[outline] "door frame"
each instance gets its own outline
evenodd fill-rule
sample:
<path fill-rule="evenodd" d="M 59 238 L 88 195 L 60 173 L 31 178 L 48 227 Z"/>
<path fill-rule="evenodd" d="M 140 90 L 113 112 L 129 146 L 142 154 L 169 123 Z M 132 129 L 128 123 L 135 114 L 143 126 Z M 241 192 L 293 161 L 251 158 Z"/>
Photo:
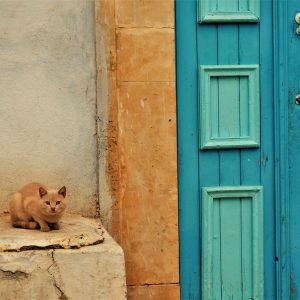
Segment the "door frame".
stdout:
<path fill-rule="evenodd" d="M 276 276 L 277 280 L 277 295 L 284 299 L 290 299 L 290 284 L 291 286 L 290 278 L 291 270 L 290 255 L 289 217 L 289 191 L 288 158 L 288 87 L 286 79 L 288 75 L 287 44 L 288 46 L 287 32 L 288 28 L 287 1 L 281 1 L 273 0 L 273 29 L 274 35 L 273 39 L 274 59 L 274 128 L 275 150 L 275 190 L 276 212 L 276 242 L 277 272 Z"/>
<path fill-rule="evenodd" d="M 201 263 L 200 246 L 201 241 L 198 220 L 200 220 L 199 186 L 198 153 L 198 110 L 193 108 L 198 107 L 197 72 L 193 66 L 197 65 L 196 45 L 197 15 L 197 0 L 175 0 L 176 63 L 176 74 L 177 82 L 176 86 L 177 100 L 178 163 L 179 215 L 180 276 L 181 299 L 200 299 L 201 292 L 200 267 Z M 276 248 L 276 291 L 278 299 L 290 299 L 290 254 L 289 219 L 288 158 L 288 88 L 286 80 L 288 74 L 287 53 L 287 1 L 269 0 L 273 2 L 273 40 L 274 76 L 273 80 L 274 86 L 274 117 L 275 177 L 274 186 L 275 190 Z"/>

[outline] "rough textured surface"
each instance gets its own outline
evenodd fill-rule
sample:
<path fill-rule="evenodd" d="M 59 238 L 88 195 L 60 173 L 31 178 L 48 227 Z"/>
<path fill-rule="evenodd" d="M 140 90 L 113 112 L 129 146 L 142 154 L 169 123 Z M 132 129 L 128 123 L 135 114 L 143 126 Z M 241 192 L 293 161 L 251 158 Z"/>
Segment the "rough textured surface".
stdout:
<path fill-rule="evenodd" d="M 122 250 L 105 231 L 104 233 L 105 241 L 101 244 L 93 246 L 88 246 L 77 249 L 35 250 L 16 252 L 0 252 L 0 300 L 74 300 L 91 299 L 99 300 L 126 300 L 126 288 L 124 259 Z"/>
<path fill-rule="evenodd" d="M 176 120 L 174 33 L 174 2 L 166 1 L 162 4 L 156 1 L 128 1 L 116 0 L 117 41 L 118 114 L 119 128 L 119 143 L 120 179 L 121 231 L 120 242 L 125 252 L 127 276 L 127 284 L 132 285 L 170 284 L 179 282 L 178 225 L 177 169 Z M 132 17 L 128 12 L 134 6 L 136 18 Z M 160 14 L 154 13 L 161 6 Z M 165 19 L 165 11 L 170 15 Z"/>
<path fill-rule="evenodd" d="M 116 47 L 115 24 L 115 2 L 111 0 L 97 0 L 96 34 L 97 80 L 97 109 L 99 152 L 99 193 L 101 210 L 100 211 L 101 220 L 103 224 L 115 238 L 119 239 L 119 232 L 120 228 L 119 223 L 119 207 L 118 202 L 120 189 L 119 170 L 118 141 L 118 109 L 116 77 Z"/>
<path fill-rule="evenodd" d="M 120 105 L 119 114 L 119 126 L 123 129 L 120 133 L 119 142 L 122 147 L 122 181 L 126 182 L 122 202 L 122 236 L 121 243 L 124 247 L 127 266 L 127 282 L 134 285 L 145 284 L 174 283 L 178 282 L 178 233 L 177 200 L 177 189 L 174 183 L 174 176 L 176 179 L 176 156 L 175 145 L 169 141 L 176 139 L 175 108 L 172 104 L 174 96 L 174 83 L 120 83 L 119 100 Z"/>
<path fill-rule="evenodd" d="M 174 27 L 174 0 L 166 0 L 162 1 L 158 0 L 117 0 L 116 14 L 117 16 L 116 20 L 119 27 L 140 27 L 159 28 L 163 28 L 167 27 L 170 28 Z"/>
<path fill-rule="evenodd" d="M 106 83 L 105 78 L 109 80 L 109 89 L 110 100 L 107 123 L 102 128 L 103 143 L 108 151 L 102 162 L 106 160 L 107 181 L 103 185 L 110 194 L 101 198 L 101 207 L 110 205 L 112 214 L 104 213 L 108 227 L 123 247 L 126 259 L 127 282 L 129 285 L 130 297 L 135 295 L 136 299 L 156 299 L 179 299 L 178 234 L 177 164 L 176 127 L 174 16 L 174 0 L 161 1 L 155 0 L 98 0 L 97 21 L 98 29 L 104 36 L 96 40 L 106 57 L 107 70 L 98 62 L 101 77 L 98 76 L 98 88 Z M 156 288 L 162 286 L 167 288 Z"/>
<path fill-rule="evenodd" d="M 96 94 L 95 83 L 96 74 L 95 55 L 95 9 L 93 0 L 45 0 L 41 1 L 31 0 L 0 0 L 0 67 L 1 71 L 0 92 L 1 103 L 0 110 L 0 165 L 0 210 L 7 208 L 7 196 L 25 184 L 35 180 L 57 189 L 66 184 L 71 202 L 69 211 L 92 217 L 96 215 L 97 189 L 96 126 L 95 121 Z"/>
<path fill-rule="evenodd" d="M 128 289 L 128 300 L 173 300 L 180 299 L 180 291 L 179 284 L 164 284 L 160 285 L 156 285 L 134 286 L 129 286 Z M 185 299 L 183 300 L 187 300 L 189 299 Z"/>
<path fill-rule="evenodd" d="M 123 28 L 118 30 L 117 37 L 118 44 L 117 51 L 117 62 L 118 66 L 117 71 L 118 79 L 121 81 L 173 81 L 175 80 L 175 62 L 174 41 L 174 30 L 166 28 L 162 29 L 149 29 L 151 28 L 131 29 Z"/>
<path fill-rule="evenodd" d="M 10 219 L 8 214 L 0 215 L 0 251 L 17 251 L 41 248 L 62 248 L 66 249 L 73 248 L 80 248 L 84 246 L 99 244 L 104 241 L 102 226 L 98 220 L 85 218 L 75 215 L 65 216 L 61 222 L 61 226 L 60 230 L 53 230 L 49 232 L 42 232 L 39 230 L 29 230 L 17 228 L 13 228 L 10 223 Z"/>

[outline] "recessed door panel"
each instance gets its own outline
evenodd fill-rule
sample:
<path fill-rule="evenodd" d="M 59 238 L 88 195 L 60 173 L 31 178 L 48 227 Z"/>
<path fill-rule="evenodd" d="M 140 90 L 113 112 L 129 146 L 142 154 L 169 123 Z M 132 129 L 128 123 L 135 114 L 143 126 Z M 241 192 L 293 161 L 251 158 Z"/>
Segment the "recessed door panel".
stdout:
<path fill-rule="evenodd" d="M 218 23 L 235 22 L 259 22 L 260 4 L 260 0 L 199 0 L 198 5 L 198 10 L 199 22 L 201 23 L 220 22 Z"/>

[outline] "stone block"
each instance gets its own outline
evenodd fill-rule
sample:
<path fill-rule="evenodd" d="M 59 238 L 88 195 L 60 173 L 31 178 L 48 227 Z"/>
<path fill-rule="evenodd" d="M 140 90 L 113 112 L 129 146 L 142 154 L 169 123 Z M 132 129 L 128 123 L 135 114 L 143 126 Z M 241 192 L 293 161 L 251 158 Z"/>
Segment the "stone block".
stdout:
<path fill-rule="evenodd" d="M 52 231 L 45 233 L 20 229 L 11 229 L 11 240 L 8 249 L 3 248 L 4 243 L 1 244 L 0 259 L 0 300 L 80 300 L 84 299 L 119 300 L 126 300 L 126 288 L 124 259 L 122 250 L 103 228 L 98 237 L 92 235 L 99 230 L 99 223 L 94 220 L 84 220 L 76 217 L 74 223 L 70 220 L 62 225 L 62 231 L 53 244 L 55 234 L 60 231 Z M 20 247 L 22 234 L 31 241 L 24 247 Z M 7 217 L 0 217 L 0 224 L 7 224 Z M 82 244 L 78 243 L 74 244 L 74 240 L 84 240 Z M 72 228 L 77 231 L 71 234 Z M 29 238 L 32 234 L 36 238 Z M 62 249 L 64 248 L 75 248 L 73 249 Z"/>
<path fill-rule="evenodd" d="M 166 27 L 174 28 L 174 0 L 166 0 L 162 1 L 156 0 L 116 0 L 116 17 L 117 23 L 119 27 L 153 27 L 157 28 Z"/>
<path fill-rule="evenodd" d="M 128 82 L 119 84 L 119 142 L 121 162 L 121 179 L 124 184 L 124 189 L 122 193 L 121 208 L 122 216 L 121 237 L 120 241 L 125 253 L 127 272 L 127 281 L 129 285 L 158 284 L 165 282 L 174 283 L 179 282 L 178 267 L 178 215 L 177 176 L 176 119 L 175 83 L 138 83 Z"/>
<path fill-rule="evenodd" d="M 136 286 L 129 286 L 128 289 L 128 300 L 142 300 L 140 299 L 147 300 L 179 300 L 180 298 L 180 293 L 179 284 L 160 284 L 162 285 L 158 285 Z"/>
<path fill-rule="evenodd" d="M 117 79 L 121 81 L 175 81 L 175 56 L 174 33 L 174 29 L 120 29 L 117 34 Z"/>

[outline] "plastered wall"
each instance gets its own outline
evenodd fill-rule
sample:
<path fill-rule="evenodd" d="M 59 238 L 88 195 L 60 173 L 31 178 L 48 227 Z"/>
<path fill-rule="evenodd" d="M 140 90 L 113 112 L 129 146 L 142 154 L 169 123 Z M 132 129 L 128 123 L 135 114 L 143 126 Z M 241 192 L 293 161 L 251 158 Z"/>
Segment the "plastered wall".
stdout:
<path fill-rule="evenodd" d="M 96 99 L 95 78 L 96 74 L 95 57 L 95 8 L 93 0 L 0 0 L 0 68 L 1 72 L 0 91 L 0 210 L 7 209 L 7 195 L 26 183 L 33 181 L 39 181 L 56 188 L 66 184 L 71 203 L 69 210 L 93 217 L 97 212 L 97 182 L 96 125 L 95 117 Z"/>
<path fill-rule="evenodd" d="M 153 299 L 174 300 L 179 299 L 178 242 L 178 210 L 177 187 L 175 68 L 174 15 L 174 0 L 97 0 L 97 59 L 98 89 L 105 93 L 98 106 L 99 119 L 106 111 L 107 119 L 99 124 L 100 140 L 101 148 L 106 150 L 100 158 L 100 166 L 106 173 L 106 177 L 100 177 L 100 203 L 102 219 L 109 230 L 121 245 L 125 253 L 128 291 L 128 299 Z"/>
<path fill-rule="evenodd" d="M 69 210 L 93 217 L 98 213 L 97 201 L 99 192 L 102 221 L 124 250 L 125 256 L 129 299 L 155 299 L 172 300 L 179 299 L 178 244 L 178 221 L 176 131 L 175 69 L 174 48 L 174 0 L 168 0 L 17 0 L 1 0 L 0 5 L 0 68 L 1 72 L 0 89 L 0 210 L 7 209 L 7 195 L 29 181 L 40 181 L 54 187 L 67 186 L 71 202 Z"/>

